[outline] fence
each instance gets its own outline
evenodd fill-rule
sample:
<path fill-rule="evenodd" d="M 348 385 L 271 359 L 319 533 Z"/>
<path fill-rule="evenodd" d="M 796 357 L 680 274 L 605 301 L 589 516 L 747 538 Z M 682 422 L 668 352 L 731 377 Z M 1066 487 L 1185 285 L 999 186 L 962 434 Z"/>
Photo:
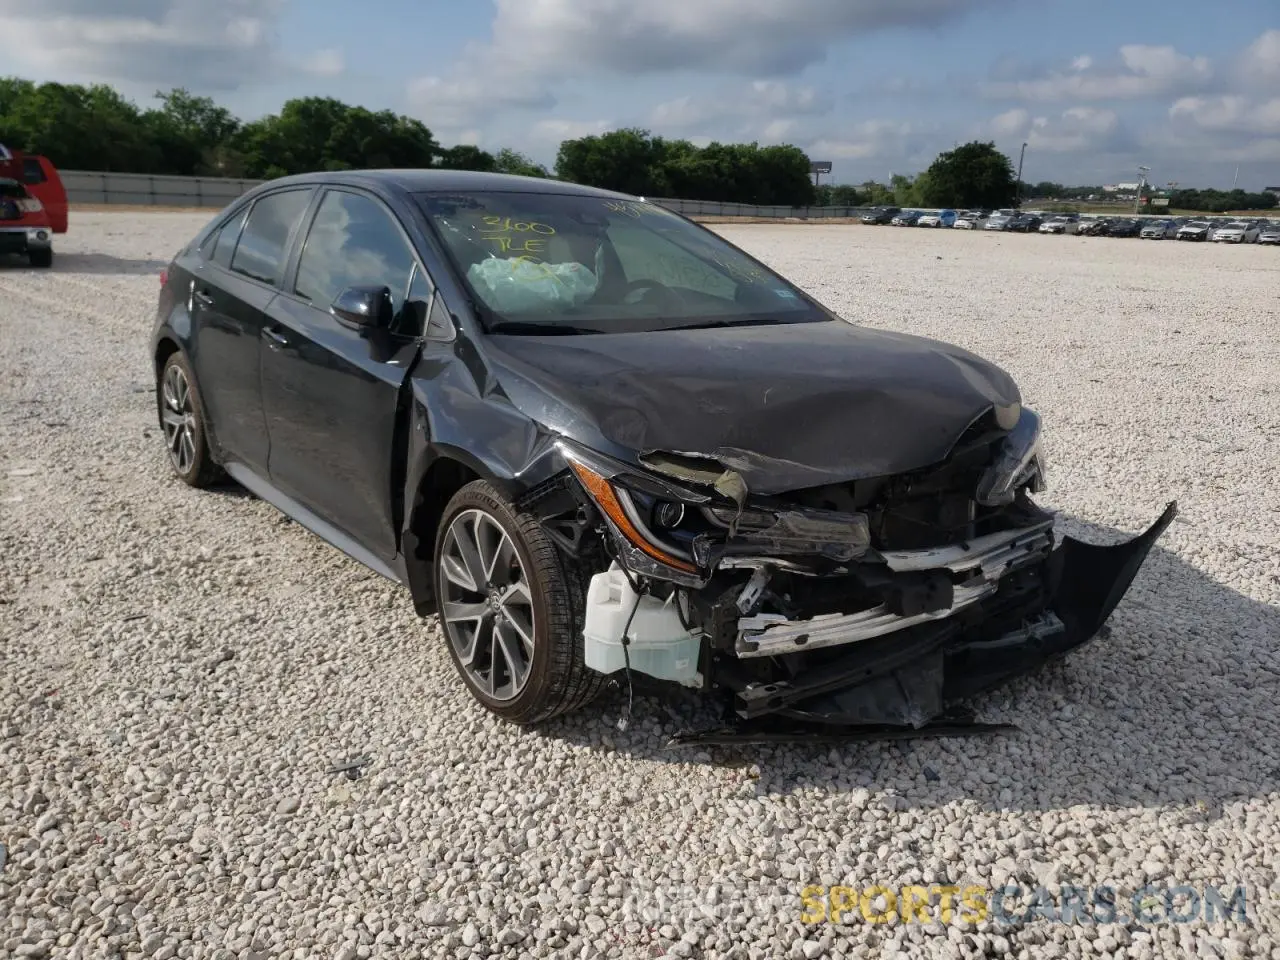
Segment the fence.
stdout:
<path fill-rule="evenodd" d="M 205 208 L 222 208 L 261 182 L 256 180 L 204 177 L 157 176 L 137 174 L 65 170 L 60 172 L 71 204 L 110 204 Z M 654 202 L 685 216 L 716 217 L 797 218 L 807 219 L 856 217 L 864 211 L 861 207 L 812 207 L 758 206 L 740 203 L 654 198 Z"/>
<path fill-rule="evenodd" d="M 60 174 L 71 204 L 110 204 L 210 208 L 222 208 L 261 182 L 253 180 L 205 177 L 187 177 L 63 170 Z"/>

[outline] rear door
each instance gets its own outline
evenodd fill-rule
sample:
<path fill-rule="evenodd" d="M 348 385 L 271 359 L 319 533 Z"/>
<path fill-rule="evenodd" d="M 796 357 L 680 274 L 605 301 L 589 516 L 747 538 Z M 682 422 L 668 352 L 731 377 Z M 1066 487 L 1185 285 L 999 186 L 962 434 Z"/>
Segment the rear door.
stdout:
<path fill-rule="evenodd" d="M 290 246 L 314 193 L 314 187 L 290 188 L 262 195 L 210 235 L 202 247 L 202 260 L 194 272 L 188 296 L 193 317 L 190 357 L 216 441 L 228 459 L 239 462 L 261 476 L 267 476 L 269 439 L 263 413 L 260 374 L 260 355 L 267 308 L 277 294 Z"/>
<path fill-rule="evenodd" d="M 274 484 L 380 558 L 391 562 L 398 552 L 398 526 L 394 515 L 393 464 L 401 388 L 419 350 L 433 288 L 402 222 L 378 197 L 352 188 L 328 188 L 320 199 L 298 255 L 294 275 L 271 305 L 262 360 L 263 398 L 270 438 L 270 475 Z M 338 320 L 328 309 L 340 292 L 351 286 L 387 286 L 391 291 L 398 321 L 392 331 L 378 333 L 353 327 Z"/>

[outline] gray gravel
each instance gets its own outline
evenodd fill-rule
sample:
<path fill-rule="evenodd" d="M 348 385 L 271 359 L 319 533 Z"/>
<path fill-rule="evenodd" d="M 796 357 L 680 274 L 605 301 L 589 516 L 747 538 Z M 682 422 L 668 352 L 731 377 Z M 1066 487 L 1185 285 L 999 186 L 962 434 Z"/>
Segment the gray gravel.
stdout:
<path fill-rule="evenodd" d="M 1138 532 L 1174 497 L 1183 510 L 1095 647 L 976 704 L 987 719 L 1016 721 L 1023 733 L 997 740 L 679 753 L 662 746 L 670 733 L 707 718 L 692 700 L 638 700 L 635 724 L 617 733 L 620 696 L 535 733 L 502 726 L 469 700 L 432 623 L 416 620 L 406 597 L 248 495 L 193 492 L 170 479 L 156 427 L 147 346 L 160 266 L 205 218 L 181 214 L 76 215 L 52 273 L 0 267 L 0 930 L 0 956 L 354 959 L 375 956 L 791 956 L 1280 957 L 1280 381 L 1280 252 L 1264 248 L 834 226 L 742 226 L 723 229 L 852 320 L 948 338 L 1006 365 L 1049 425 L 1051 504 L 1092 537 Z M 997 883 L 1011 876 L 1024 883 L 1247 885 L 1251 924 L 1203 924 L 801 924 L 800 888 L 812 884 Z"/>

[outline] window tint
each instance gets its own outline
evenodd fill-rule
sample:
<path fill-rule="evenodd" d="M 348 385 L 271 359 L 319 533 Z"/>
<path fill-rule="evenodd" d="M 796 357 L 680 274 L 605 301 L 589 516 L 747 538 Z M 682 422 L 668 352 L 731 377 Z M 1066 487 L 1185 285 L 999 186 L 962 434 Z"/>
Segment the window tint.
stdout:
<path fill-rule="evenodd" d="M 481 320 L 489 331 L 536 332 L 548 324 L 559 324 L 569 333 L 633 332 L 709 325 L 808 322 L 827 320 L 793 286 L 712 232 L 648 202 L 575 194 L 479 192 L 422 195 L 421 202 L 481 312 Z"/>
<path fill-rule="evenodd" d="M 738 284 L 721 270 L 725 269 L 714 261 L 710 264 L 653 231 L 626 224 L 615 224 L 608 229 L 608 236 L 622 264 L 628 283 L 634 284 L 640 281 L 652 281 L 670 288 L 683 288 L 728 301 L 733 301 Z"/>
<path fill-rule="evenodd" d="M 219 230 L 215 244 L 212 248 L 211 257 L 212 261 L 225 268 L 231 269 L 232 259 L 245 222 L 245 214 L 241 212 Z"/>
<path fill-rule="evenodd" d="M 326 194 L 320 205 L 300 257 L 295 292 L 319 308 L 327 308 L 345 288 L 356 286 L 385 286 L 390 288 L 397 317 L 402 314 L 415 264 L 412 250 L 388 212 L 377 202 L 362 195 L 333 190 Z"/>
<path fill-rule="evenodd" d="M 28 157 L 24 157 L 22 163 L 22 170 L 23 180 L 29 184 L 37 184 L 46 182 L 47 178 L 42 165 L 37 158 Z"/>
<path fill-rule="evenodd" d="M 231 263 L 232 270 L 266 283 L 276 283 L 283 267 L 290 233 L 310 200 L 311 190 L 292 190 L 265 196 L 254 204 L 242 232 Z"/>

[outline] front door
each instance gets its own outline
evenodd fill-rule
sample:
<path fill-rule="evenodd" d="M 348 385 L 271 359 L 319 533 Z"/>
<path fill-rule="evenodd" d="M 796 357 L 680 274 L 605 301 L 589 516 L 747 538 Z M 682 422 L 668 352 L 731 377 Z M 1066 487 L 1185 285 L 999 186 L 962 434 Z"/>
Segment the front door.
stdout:
<path fill-rule="evenodd" d="M 398 220 L 382 202 L 371 195 L 334 188 L 323 195 L 298 258 L 296 278 L 269 307 L 262 357 L 262 391 L 270 441 L 271 482 L 383 560 L 392 561 L 398 552 L 398 529 L 392 506 L 399 492 L 392 489 L 394 447 L 402 386 L 420 348 L 423 320 L 432 289 Z M 397 318 L 392 331 L 373 333 L 342 323 L 328 309 L 340 293 L 350 286 L 386 286 L 391 290 Z"/>

